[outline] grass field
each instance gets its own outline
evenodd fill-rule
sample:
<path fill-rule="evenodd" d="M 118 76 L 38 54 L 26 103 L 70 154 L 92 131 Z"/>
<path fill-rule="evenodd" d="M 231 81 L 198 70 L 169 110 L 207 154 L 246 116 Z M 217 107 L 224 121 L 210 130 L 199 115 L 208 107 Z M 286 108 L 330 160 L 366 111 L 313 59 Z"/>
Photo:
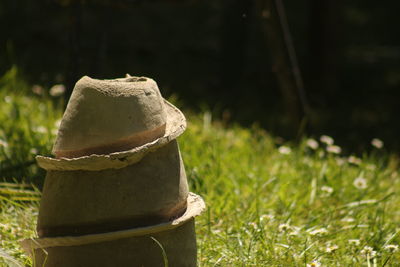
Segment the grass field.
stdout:
<path fill-rule="evenodd" d="M 236 126 L 225 126 L 208 113 L 188 115 L 189 124 L 186 132 L 179 140 L 191 189 L 202 196 L 207 204 L 207 211 L 196 220 L 199 266 L 400 266 L 400 255 L 398 249 L 400 230 L 399 162 L 396 156 L 387 154 L 377 139 L 370 152 L 358 157 L 342 154 L 340 147 L 333 145 L 334 140 L 326 136 L 313 139 L 304 138 L 300 143 L 286 143 L 256 127 L 247 129 Z M 26 84 L 17 81 L 15 73 L 10 72 L 0 80 L 0 180 L 0 246 L 0 266 L 13 266 L 32 265 L 17 242 L 21 239 L 35 236 L 35 228 L 40 192 L 32 183 L 39 185 L 43 182 L 45 172 L 37 168 L 33 157 L 38 154 L 48 155 L 52 145 L 62 112 L 63 103 L 60 97 L 53 97 L 44 90 L 43 95 L 29 94 Z"/>

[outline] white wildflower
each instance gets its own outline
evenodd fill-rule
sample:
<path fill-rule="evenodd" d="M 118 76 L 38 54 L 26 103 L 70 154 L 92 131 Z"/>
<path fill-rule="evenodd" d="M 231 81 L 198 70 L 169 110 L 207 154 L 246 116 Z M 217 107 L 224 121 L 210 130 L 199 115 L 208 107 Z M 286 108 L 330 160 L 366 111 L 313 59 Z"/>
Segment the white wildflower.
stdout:
<path fill-rule="evenodd" d="M 291 247 L 289 245 L 280 243 L 277 243 L 275 244 L 281 247 L 285 247 L 284 248 L 288 249 Z"/>
<path fill-rule="evenodd" d="M 292 231 L 287 234 L 290 236 L 299 236 L 300 234 L 300 232 L 296 230 Z"/>
<path fill-rule="evenodd" d="M 257 223 L 253 222 L 249 222 L 248 225 L 250 226 L 255 230 L 259 229 L 258 228 L 258 227 Z"/>
<path fill-rule="evenodd" d="M 332 187 L 326 186 L 322 186 L 320 190 L 324 193 L 322 195 L 324 196 L 328 196 L 332 194 L 334 190 Z"/>
<path fill-rule="evenodd" d="M 44 134 L 47 133 L 47 128 L 43 126 L 37 126 L 39 127 L 34 127 L 33 130 L 34 131 L 38 133 Z"/>
<path fill-rule="evenodd" d="M 346 217 L 341 219 L 342 222 L 351 223 L 355 221 L 355 219 L 351 217 Z"/>
<path fill-rule="evenodd" d="M 217 228 L 218 229 L 214 229 L 210 230 L 215 234 L 218 234 L 222 232 L 222 230 Z"/>
<path fill-rule="evenodd" d="M 339 146 L 333 145 L 328 145 L 326 149 L 327 151 L 328 152 L 334 154 L 340 154 L 341 152 L 341 148 Z"/>
<path fill-rule="evenodd" d="M 6 103 L 11 103 L 12 101 L 12 97 L 10 96 L 6 96 L 5 95 L 4 100 Z"/>
<path fill-rule="evenodd" d="M 398 245 L 390 244 L 389 245 L 385 245 L 384 248 L 386 250 L 392 253 L 397 252 L 399 250 L 399 246 Z"/>
<path fill-rule="evenodd" d="M 61 119 L 59 119 L 55 121 L 54 126 L 54 127 L 59 128 L 61 124 Z"/>
<path fill-rule="evenodd" d="M 318 142 L 314 139 L 310 138 L 311 139 L 307 139 L 306 144 L 306 145 L 312 149 L 316 150 L 319 146 Z"/>
<path fill-rule="evenodd" d="M 327 253 L 331 253 L 340 248 L 338 247 L 340 246 L 333 244 L 334 245 L 329 244 L 327 244 L 327 246 L 325 250 Z"/>
<path fill-rule="evenodd" d="M 263 214 L 265 215 L 261 215 L 260 220 L 261 222 L 268 221 L 274 221 L 275 217 L 274 215 L 270 214 Z"/>
<path fill-rule="evenodd" d="M 288 224 L 286 223 L 282 223 L 284 224 L 280 224 L 278 227 L 278 230 L 281 232 L 285 232 L 290 230 L 291 228 L 292 227 Z"/>
<path fill-rule="evenodd" d="M 326 135 L 322 135 L 320 138 L 320 140 L 321 142 L 326 144 L 327 145 L 333 145 L 334 143 L 334 141 L 332 137 Z"/>
<path fill-rule="evenodd" d="M 291 229 L 293 231 L 289 232 L 289 234 L 287 235 L 292 236 L 298 236 L 300 233 L 300 228 L 298 227 L 292 226 Z"/>
<path fill-rule="evenodd" d="M 317 229 L 314 230 L 310 231 L 309 230 L 309 234 L 313 236 L 320 236 L 328 233 L 328 230 L 325 228 L 321 228 Z"/>
<path fill-rule="evenodd" d="M 384 144 L 383 141 L 377 138 L 374 138 L 374 140 L 373 138 L 371 142 L 372 146 L 373 146 L 378 149 L 379 149 L 383 148 Z"/>
<path fill-rule="evenodd" d="M 348 162 L 355 165 L 360 165 L 362 163 L 361 159 L 354 156 L 350 156 L 348 159 Z"/>
<path fill-rule="evenodd" d="M 8 143 L 4 140 L 0 139 L 0 147 L 6 147 L 4 148 L 8 147 Z"/>
<path fill-rule="evenodd" d="M 38 152 L 39 151 L 35 148 L 31 148 L 30 151 L 31 154 L 36 155 Z"/>
<path fill-rule="evenodd" d="M 361 177 L 358 177 L 354 180 L 353 185 L 358 189 L 366 189 L 368 187 L 367 180 L 365 178 Z"/>
<path fill-rule="evenodd" d="M 319 261 L 315 260 L 310 263 L 306 265 L 308 266 L 306 267 L 320 267 L 321 265 L 321 263 Z"/>
<path fill-rule="evenodd" d="M 42 86 L 38 85 L 33 85 L 31 89 L 34 94 L 38 95 L 42 95 L 44 91 Z"/>
<path fill-rule="evenodd" d="M 52 86 L 49 92 L 51 96 L 56 97 L 63 95 L 66 89 L 64 85 L 60 84 L 58 84 L 53 86 Z"/>
<path fill-rule="evenodd" d="M 259 226 L 256 222 L 250 222 L 249 225 L 252 229 L 253 230 L 256 232 L 261 232 L 261 228 Z"/>
<path fill-rule="evenodd" d="M 291 148 L 286 146 L 280 146 L 278 150 L 279 152 L 280 153 L 286 155 L 290 154 L 291 152 Z"/>
<path fill-rule="evenodd" d="M 358 239 L 349 239 L 348 242 L 350 245 L 359 246 L 360 244 L 360 240 Z"/>
<path fill-rule="evenodd" d="M 368 200 L 363 200 L 359 201 L 351 202 L 345 205 L 345 206 L 350 207 L 356 207 L 362 205 L 376 204 L 377 202 L 377 200 L 375 199 L 366 199 Z"/>
<path fill-rule="evenodd" d="M 359 252 L 364 256 L 370 258 L 374 258 L 376 256 L 376 252 L 372 247 L 368 246 L 364 246 L 364 248 Z"/>

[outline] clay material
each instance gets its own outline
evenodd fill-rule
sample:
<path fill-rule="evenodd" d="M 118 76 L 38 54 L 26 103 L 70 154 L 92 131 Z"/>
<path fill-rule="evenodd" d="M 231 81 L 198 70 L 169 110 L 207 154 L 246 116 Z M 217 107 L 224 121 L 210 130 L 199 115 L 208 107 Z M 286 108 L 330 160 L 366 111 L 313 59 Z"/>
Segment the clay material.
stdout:
<path fill-rule="evenodd" d="M 165 100 L 163 100 L 167 115 L 167 119 L 165 133 L 163 136 L 149 143 L 123 151 L 115 152 L 107 154 L 92 154 L 75 158 L 56 158 L 41 156 L 37 156 L 36 159 L 39 166 L 47 170 L 88 170 L 95 171 L 113 168 L 114 169 L 122 168 L 140 161 L 147 153 L 154 151 L 180 136 L 186 128 L 186 120 L 183 114 L 174 106 Z"/>
<path fill-rule="evenodd" d="M 196 267 L 196 260 L 197 250 L 194 224 L 194 220 L 192 219 L 181 226 L 171 230 L 143 236 L 120 239 L 112 241 L 75 246 L 52 247 L 41 249 L 35 249 L 34 258 L 35 266 L 56 267 L 109 267 L 113 266 L 124 267 L 164 267 L 164 260 L 161 247 L 150 237 L 155 238 L 162 246 L 168 260 L 168 266 L 175 267 Z"/>
<path fill-rule="evenodd" d="M 83 266 L 147 266 L 151 267 L 164 266 L 166 258 L 169 266 L 196 267 L 196 242 L 194 226 L 194 217 L 199 215 L 205 208 L 204 200 L 189 191 L 184 167 L 176 138 L 186 129 L 186 119 L 178 109 L 163 99 L 156 84 L 152 79 L 144 77 L 128 77 L 111 80 L 96 80 L 86 76 L 77 82 L 63 117 L 53 151 L 55 158 L 40 156 L 36 158 L 39 165 L 48 171 L 42 195 L 37 226 L 38 238 L 22 240 L 21 244 L 32 257 L 36 266 L 56 267 Z"/>
<path fill-rule="evenodd" d="M 184 168 L 176 139 L 156 151 L 149 154 L 139 162 L 117 170 L 113 169 L 98 171 L 48 171 L 45 182 L 40 207 L 37 230 L 39 237 L 48 236 L 77 235 L 118 230 L 161 223 L 180 216 L 186 209 L 186 201 L 188 194 L 188 186 Z"/>
<path fill-rule="evenodd" d="M 135 228 L 127 230 L 97 234 L 72 237 L 63 237 L 28 239 L 24 240 L 20 243 L 24 249 L 33 259 L 36 266 L 56 267 L 71 266 L 150 266 L 165 266 L 165 258 L 167 258 L 169 266 L 196 267 L 196 241 L 194 223 L 194 217 L 199 215 L 205 210 L 205 205 L 202 198 L 190 192 L 187 201 L 187 209 L 183 215 L 176 219 L 165 223 L 144 227 Z"/>
<path fill-rule="evenodd" d="M 49 237 L 42 238 L 28 239 L 23 240 L 20 242 L 25 251 L 29 254 L 34 250 L 38 248 L 44 249 L 49 247 L 72 246 L 77 246 L 95 243 L 110 241 L 138 236 L 150 235 L 174 229 L 182 225 L 193 218 L 201 214 L 205 209 L 205 203 L 201 197 L 193 193 L 189 193 L 187 200 L 187 208 L 183 215 L 177 218 L 167 222 L 159 224 L 116 231 L 104 233 L 84 235 L 80 236 Z"/>
<path fill-rule="evenodd" d="M 58 157 L 66 157 L 71 158 L 95 153 L 100 151 L 103 155 L 121 149 L 126 150 L 123 145 L 135 147 L 148 143 L 164 135 L 165 131 L 166 115 L 162 98 L 155 81 L 149 78 L 141 77 L 128 77 L 124 79 L 104 80 L 99 80 L 84 76 L 76 84 L 61 122 L 53 152 Z"/>

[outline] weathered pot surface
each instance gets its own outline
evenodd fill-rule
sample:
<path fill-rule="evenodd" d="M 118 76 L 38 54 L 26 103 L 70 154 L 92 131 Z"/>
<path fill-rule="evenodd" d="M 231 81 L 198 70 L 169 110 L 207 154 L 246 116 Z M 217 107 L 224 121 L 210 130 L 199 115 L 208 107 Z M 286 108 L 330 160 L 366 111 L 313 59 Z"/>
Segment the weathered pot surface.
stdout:
<path fill-rule="evenodd" d="M 185 172 L 176 139 L 154 152 L 150 153 L 139 162 L 120 169 L 111 169 L 99 171 L 48 171 L 43 191 L 40 207 L 37 230 L 39 237 L 44 237 L 87 234 L 119 230 L 160 223 L 181 215 L 186 210 L 186 201 L 188 194 L 188 186 Z"/>
<path fill-rule="evenodd" d="M 52 247 L 43 249 L 35 249 L 34 254 L 35 266 L 54 267 L 112 267 L 116 266 L 121 267 L 164 267 L 163 247 L 168 261 L 168 266 L 177 267 L 196 267 L 197 252 L 194 219 L 192 219 L 179 227 L 171 230 L 154 234 L 111 241 L 77 246 Z M 151 237 L 155 239 L 161 244 L 162 248 L 154 241 Z"/>

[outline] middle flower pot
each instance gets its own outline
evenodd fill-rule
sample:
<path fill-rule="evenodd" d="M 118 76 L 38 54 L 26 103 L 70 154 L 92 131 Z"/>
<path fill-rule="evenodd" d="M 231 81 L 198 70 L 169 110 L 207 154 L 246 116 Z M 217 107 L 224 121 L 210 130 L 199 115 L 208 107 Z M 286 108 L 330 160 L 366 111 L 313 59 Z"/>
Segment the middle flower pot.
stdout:
<path fill-rule="evenodd" d="M 176 140 L 172 140 L 171 142 L 148 154 L 138 162 L 119 169 L 108 169 L 96 171 L 80 170 L 69 171 L 49 170 L 46 177 L 40 208 L 37 230 L 39 237 L 53 237 L 81 235 L 114 231 L 157 224 L 169 221 L 183 214 L 186 209 L 188 193 L 188 186 L 185 171 Z"/>

